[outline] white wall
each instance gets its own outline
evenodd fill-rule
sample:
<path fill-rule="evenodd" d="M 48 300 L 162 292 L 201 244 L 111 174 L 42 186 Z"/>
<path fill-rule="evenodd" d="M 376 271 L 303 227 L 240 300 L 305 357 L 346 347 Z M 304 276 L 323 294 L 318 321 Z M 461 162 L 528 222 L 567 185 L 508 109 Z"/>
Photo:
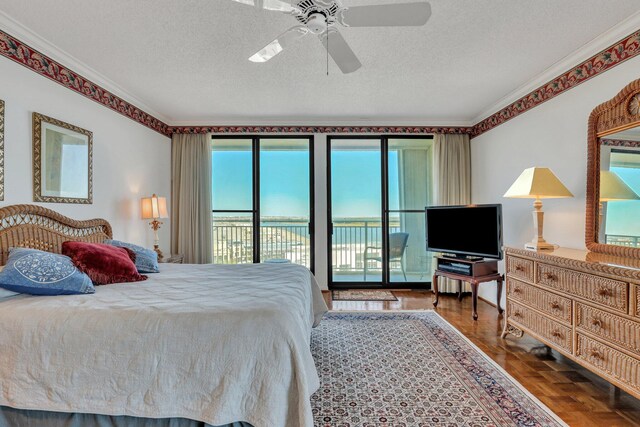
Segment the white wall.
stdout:
<path fill-rule="evenodd" d="M 598 105 L 612 98 L 627 84 L 640 77 L 640 57 L 636 57 L 521 115 L 472 140 L 472 199 L 474 203 L 502 203 L 504 211 L 504 234 L 506 246 L 521 247 L 533 237 L 532 212 L 532 199 L 504 199 L 502 195 L 525 168 L 536 166 L 550 167 L 576 198 L 544 200 L 545 221 L 544 236 L 547 241 L 565 247 L 584 249 L 587 140 L 587 123 L 589 114 Z M 482 298 L 495 302 L 495 290 L 484 284 L 479 291 Z"/>
<path fill-rule="evenodd" d="M 35 73 L 5 58 L 0 58 L 0 99 L 5 100 L 5 199 L 0 206 L 21 203 L 32 204 L 32 113 L 37 112 L 78 126 L 93 132 L 93 168 L 94 202 L 90 205 L 80 205 L 49 203 L 42 205 L 75 219 L 105 218 L 112 224 L 115 238 L 147 246 L 153 245 L 153 233 L 144 220 L 140 219 L 140 198 L 154 193 L 170 197 L 170 140 L 160 134 Z M 167 219 L 161 231 L 161 247 L 169 253 L 169 223 Z"/>

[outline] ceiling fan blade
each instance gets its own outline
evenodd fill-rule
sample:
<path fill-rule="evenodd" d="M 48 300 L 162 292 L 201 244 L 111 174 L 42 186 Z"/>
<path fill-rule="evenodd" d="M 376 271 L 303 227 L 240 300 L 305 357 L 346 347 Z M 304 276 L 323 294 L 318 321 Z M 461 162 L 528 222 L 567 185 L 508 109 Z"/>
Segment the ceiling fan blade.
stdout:
<path fill-rule="evenodd" d="M 258 52 L 249 58 L 249 61 L 258 63 L 265 62 L 277 55 L 289 46 L 293 44 L 310 32 L 308 28 L 304 26 L 295 26 L 286 31 Z"/>
<path fill-rule="evenodd" d="M 255 7 L 261 9 L 276 11 L 285 12 L 292 12 L 296 10 L 290 3 L 290 1 L 284 0 L 233 0 L 233 1 Z"/>
<path fill-rule="evenodd" d="M 425 25 L 431 15 L 431 7 L 429 3 L 425 2 L 417 2 L 411 3 L 379 5 L 349 7 L 342 9 L 339 16 L 339 20 L 343 25 L 351 27 L 373 27 L 396 26 L 420 26 Z"/>
<path fill-rule="evenodd" d="M 318 36 L 327 50 L 328 50 L 329 54 L 344 74 L 352 73 L 363 66 L 338 30 L 334 28 L 331 28 Z"/>

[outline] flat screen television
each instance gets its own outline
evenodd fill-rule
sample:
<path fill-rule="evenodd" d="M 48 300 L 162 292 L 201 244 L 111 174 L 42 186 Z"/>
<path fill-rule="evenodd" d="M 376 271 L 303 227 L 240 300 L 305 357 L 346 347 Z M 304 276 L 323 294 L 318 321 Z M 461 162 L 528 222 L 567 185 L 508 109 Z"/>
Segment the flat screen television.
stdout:
<path fill-rule="evenodd" d="M 428 251 L 439 252 L 460 256 L 502 259 L 503 255 L 502 248 L 503 244 L 502 231 L 502 205 L 498 204 L 488 205 L 442 206 L 426 207 L 426 245 Z"/>

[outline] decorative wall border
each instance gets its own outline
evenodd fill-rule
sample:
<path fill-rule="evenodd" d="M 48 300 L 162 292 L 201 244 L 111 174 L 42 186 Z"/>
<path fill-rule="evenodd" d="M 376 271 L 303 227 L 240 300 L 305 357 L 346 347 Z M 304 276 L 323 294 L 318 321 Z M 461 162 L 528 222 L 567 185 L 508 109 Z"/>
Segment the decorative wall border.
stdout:
<path fill-rule="evenodd" d="M 166 136 L 170 136 L 169 128 L 167 124 L 145 112 L 105 89 L 78 74 L 6 33 L 0 29 L 0 55 L 20 64 L 45 77 L 71 90 L 84 96 Z"/>
<path fill-rule="evenodd" d="M 603 146 L 620 147 L 640 147 L 640 141 L 636 141 L 624 140 L 615 139 L 601 138 L 601 145 Z"/>
<path fill-rule="evenodd" d="M 365 133 L 388 134 L 431 134 L 436 133 L 459 134 L 465 134 L 471 132 L 472 127 L 410 127 L 404 126 L 400 127 L 382 126 L 378 127 L 372 126 L 179 126 L 170 128 L 171 133 L 188 134 L 217 133 L 215 134 L 234 133 L 303 133 L 307 134 L 312 133 Z"/>
<path fill-rule="evenodd" d="M 630 35 L 547 83 L 473 126 L 471 137 L 476 137 L 543 103 L 616 66 L 640 54 L 640 30 Z"/>

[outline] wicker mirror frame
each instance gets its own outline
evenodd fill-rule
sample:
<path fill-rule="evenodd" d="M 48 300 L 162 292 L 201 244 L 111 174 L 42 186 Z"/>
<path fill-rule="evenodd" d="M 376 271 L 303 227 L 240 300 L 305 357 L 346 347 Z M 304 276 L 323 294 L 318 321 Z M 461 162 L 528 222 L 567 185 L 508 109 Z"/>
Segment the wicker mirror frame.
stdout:
<path fill-rule="evenodd" d="M 640 258 L 640 248 L 629 247 L 600 243 L 596 240 L 599 235 L 599 199 L 600 177 L 600 138 L 635 127 L 640 125 L 640 78 L 630 83 L 612 99 L 600 105 L 593 110 L 589 118 L 588 127 L 587 185 L 586 192 L 586 218 L 585 241 L 587 249 L 594 252 L 627 257 Z"/>
<path fill-rule="evenodd" d="M 71 124 L 34 112 L 33 115 L 33 193 L 34 201 L 39 202 L 81 204 L 92 204 L 93 200 L 93 133 L 87 130 Z M 55 196 L 46 196 L 42 194 L 42 173 L 41 162 L 42 150 L 42 122 L 51 124 L 86 136 L 88 143 L 88 169 L 87 173 L 88 181 L 88 193 L 86 198 L 59 197 Z"/>

